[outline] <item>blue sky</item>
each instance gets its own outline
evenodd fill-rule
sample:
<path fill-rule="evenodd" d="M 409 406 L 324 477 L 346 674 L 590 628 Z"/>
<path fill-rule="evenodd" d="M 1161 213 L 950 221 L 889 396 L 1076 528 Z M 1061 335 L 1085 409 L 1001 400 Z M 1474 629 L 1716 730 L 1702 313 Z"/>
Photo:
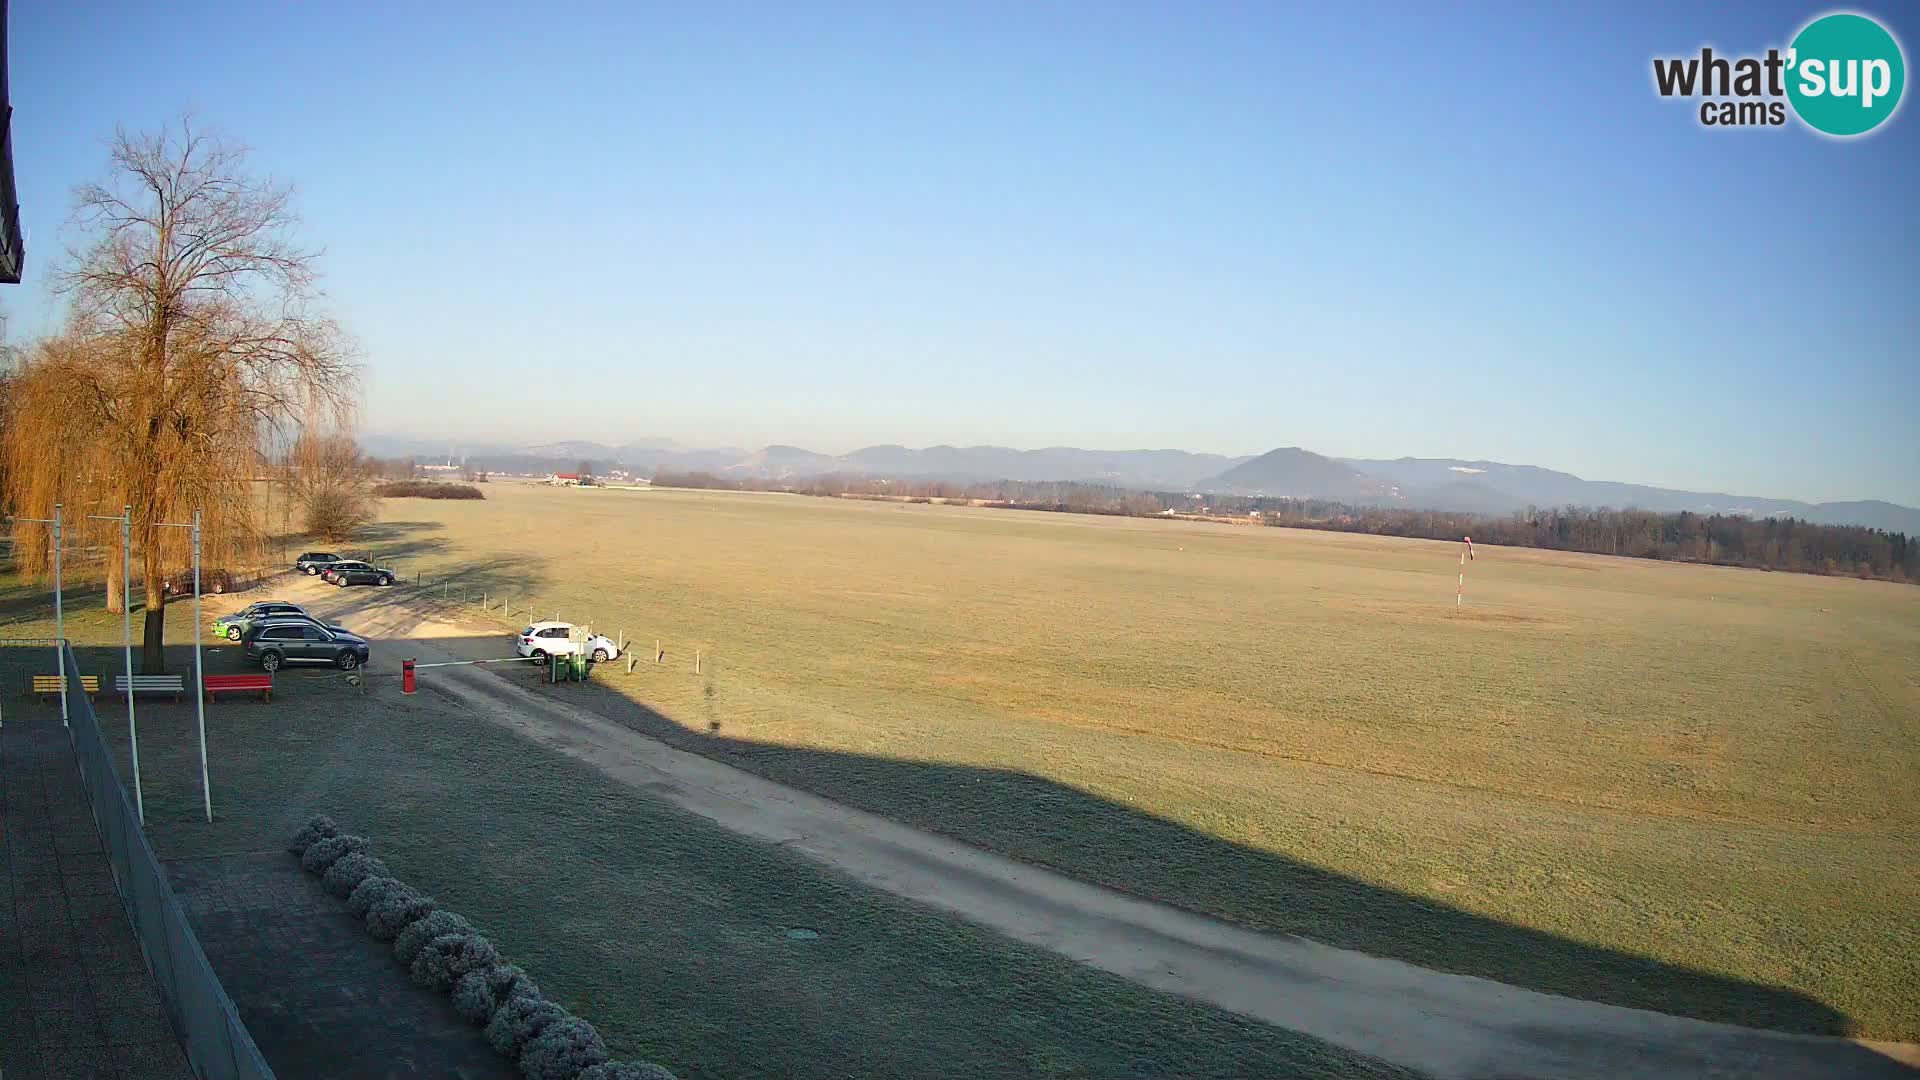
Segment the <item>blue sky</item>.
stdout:
<path fill-rule="evenodd" d="M 363 343 L 369 429 L 458 439 L 671 438 L 693 446 L 786 442 L 834 452 L 873 442 L 1167 447 L 1246 454 L 1292 444 L 1335 455 L 1479 457 L 1557 467 L 1595 478 L 1810 499 L 1876 497 L 1920 505 L 1919 117 L 1911 105 L 1867 139 L 1828 141 L 1800 128 L 1705 131 L 1690 104 L 1654 96 L 1651 57 L 1780 47 L 1822 5 L 1604 6 L 1569 15 L 1543 5 L 1308 7 L 1217 4 L 130 5 L 14 3 L 10 45 L 16 167 L 30 243 L 28 283 L 0 295 L 16 343 L 57 324 L 62 304 L 46 290 L 74 184 L 100 174 L 113 127 L 152 128 L 185 110 L 252 145 L 260 167 L 294 183 L 332 308 Z M 1913 8 L 1868 5 L 1908 46 L 1920 38 Z M 580 376 L 542 387 L 556 366 Z"/>

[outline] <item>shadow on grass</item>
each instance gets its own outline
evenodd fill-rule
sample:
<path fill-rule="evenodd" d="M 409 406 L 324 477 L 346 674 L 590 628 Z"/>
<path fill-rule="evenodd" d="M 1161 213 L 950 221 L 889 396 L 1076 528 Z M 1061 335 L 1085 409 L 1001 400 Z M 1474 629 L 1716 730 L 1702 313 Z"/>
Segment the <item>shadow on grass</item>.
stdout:
<path fill-rule="evenodd" d="M 605 680 L 622 677 L 603 669 L 587 684 L 548 688 L 568 701 L 647 736 L 870 811 L 1133 894 L 1201 912 L 1246 910 L 1245 896 L 1260 895 L 1264 913 L 1282 913 L 1252 924 L 1264 931 L 1301 934 L 1326 944 L 1574 997 L 1746 1026 L 1830 1036 L 1848 1036 L 1854 1026 L 1845 1014 L 1800 992 L 1686 968 L 1502 922 L 1229 841 L 1050 780 L 1020 772 L 781 746 L 687 727 L 613 690 Z M 1912 1076 L 1910 1071 L 1867 1049 L 1840 1044 L 1807 1044 L 1806 1075 Z M 354 613 L 393 602 L 391 592 L 350 590 L 330 616 L 349 620 Z M 504 636 L 435 640 L 456 655 L 501 655 Z M 526 563 L 505 560 L 467 568 L 475 582 L 512 574 L 512 583 L 528 588 Z M 1779 1043 L 1744 1045 L 1736 1034 L 1724 1052 L 1778 1060 Z M 208 671 L 240 670 L 239 649 L 209 652 Z M 81 649 L 82 670 L 118 664 L 112 649 Z M 531 684 L 538 676 L 515 664 L 493 669 L 498 676 Z M 190 650 L 174 645 L 175 671 Z M 1595 1057 L 1608 1058 L 1611 1048 L 1594 1047 Z"/>
<path fill-rule="evenodd" d="M 1847 1015 L 1800 992 L 1692 969 L 1507 923 L 1227 840 L 1039 776 L 1002 769 L 920 762 L 772 744 L 727 735 L 717 723 L 696 731 L 599 683 L 558 687 L 569 702 L 663 742 L 856 807 L 1141 897 L 1208 914 L 1247 909 L 1246 896 L 1258 893 L 1263 911 L 1286 914 L 1247 923 L 1256 930 L 1303 935 L 1326 944 L 1572 997 L 1758 1028 L 1828 1036 L 1849 1036 L 1855 1028 Z M 534 683 L 539 675 L 515 667 L 491 669 L 499 676 Z M 622 679 L 621 665 L 609 664 L 594 679 Z M 434 644 L 483 651 L 491 641 Z"/>

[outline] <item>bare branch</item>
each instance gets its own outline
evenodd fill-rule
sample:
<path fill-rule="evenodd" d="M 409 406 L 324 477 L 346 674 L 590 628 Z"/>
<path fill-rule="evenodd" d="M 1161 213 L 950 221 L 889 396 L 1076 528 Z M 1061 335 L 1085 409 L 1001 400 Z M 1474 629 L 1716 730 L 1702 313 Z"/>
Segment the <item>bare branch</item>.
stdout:
<path fill-rule="evenodd" d="M 147 574 L 149 664 L 158 664 L 162 582 L 184 552 L 185 535 L 158 525 L 203 510 L 208 556 L 216 559 L 257 543 L 261 534 L 251 487 L 256 450 L 269 433 L 315 423 L 337 428 L 350 420 L 359 392 L 353 345 L 335 322 L 313 312 L 316 255 L 298 244 L 290 189 L 249 172 L 246 148 L 199 129 L 188 119 L 160 134 L 115 133 L 104 179 L 75 188 L 72 222 L 86 238 L 56 279 L 71 301 L 70 327 L 25 364 L 8 391 L 4 481 L 19 506 L 64 499 L 71 505 L 135 506 L 135 539 Z"/>

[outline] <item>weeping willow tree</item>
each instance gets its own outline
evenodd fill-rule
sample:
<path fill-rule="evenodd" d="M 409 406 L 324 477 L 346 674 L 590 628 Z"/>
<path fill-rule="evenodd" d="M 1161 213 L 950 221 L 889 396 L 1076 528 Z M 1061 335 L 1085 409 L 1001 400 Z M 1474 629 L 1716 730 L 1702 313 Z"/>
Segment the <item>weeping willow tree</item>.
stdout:
<path fill-rule="evenodd" d="M 250 482 L 267 435 L 316 416 L 344 422 L 357 391 L 357 371 L 337 325 L 309 309 L 314 296 L 313 254 L 296 246 L 288 189 L 249 173 L 245 150 L 182 123 L 178 130 L 154 135 L 117 135 L 107 178 L 75 193 L 75 224 L 86 238 L 57 279 L 72 303 L 68 328 L 36 349 L 17 371 L 5 432 L 6 476 L 14 504 L 36 516 L 60 500 L 82 536 L 117 549 L 117 525 L 79 520 L 132 506 L 133 545 L 145 588 L 143 667 L 162 671 L 166 577 L 191 561 L 190 531 L 166 527 L 202 512 L 203 562 L 211 565 L 247 553 L 261 542 L 265 523 Z M 48 558 L 45 535 L 21 529 L 14 537 L 22 568 L 44 571 Z"/>

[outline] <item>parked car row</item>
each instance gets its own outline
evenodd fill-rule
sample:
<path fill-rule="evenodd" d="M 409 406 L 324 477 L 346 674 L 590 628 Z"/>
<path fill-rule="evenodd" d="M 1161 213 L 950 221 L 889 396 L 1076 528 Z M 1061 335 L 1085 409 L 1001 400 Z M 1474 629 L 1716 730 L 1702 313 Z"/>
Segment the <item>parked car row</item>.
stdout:
<path fill-rule="evenodd" d="M 343 626 L 325 622 L 301 606 L 283 601 L 262 601 L 215 621 L 213 631 L 218 637 L 243 643 L 244 655 L 270 673 L 287 664 L 325 664 L 351 672 L 368 662 L 370 651 L 369 643 Z"/>
<path fill-rule="evenodd" d="M 390 585 L 399 577 L 393 570 L 374 566 L 364 561 L 344 559 L 335 554 L 326 552 L 308 552 L 299 556 L 294 565 L 296 570 L 322 579 L 337 586 L 368 584 L 382 586 Z"/>
<path fill-rule="evenodd" d="M 236 613 L 216 619 L 213 624 L 213 635 L 235 642 L 241 641 L 252 623 L 284 618 L 314 622 L 335 630 L 346 630 L 342 626 L 324 623 L 300 605 L 278 600 L 256 602 Z"/>

